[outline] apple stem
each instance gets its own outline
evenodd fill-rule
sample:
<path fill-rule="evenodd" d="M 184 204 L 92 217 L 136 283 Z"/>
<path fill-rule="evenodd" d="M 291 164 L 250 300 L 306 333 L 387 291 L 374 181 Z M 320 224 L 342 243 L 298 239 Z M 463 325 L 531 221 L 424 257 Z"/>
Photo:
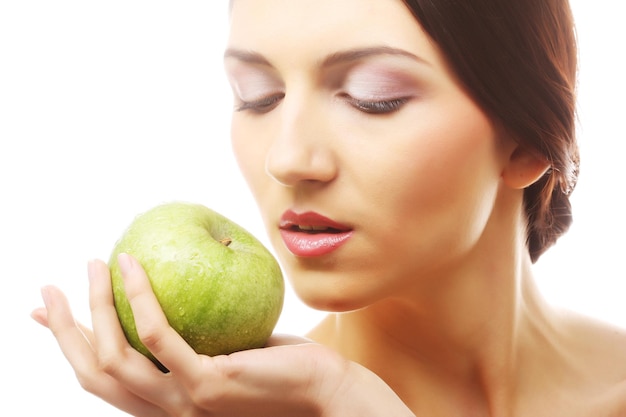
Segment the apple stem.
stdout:
<path fill-rule="evenodd" d="M 231 242 L 232 244 L 232 239 L 228 238 L 224 238 L 219 241 L 222 245 L 229 246 Z"/>

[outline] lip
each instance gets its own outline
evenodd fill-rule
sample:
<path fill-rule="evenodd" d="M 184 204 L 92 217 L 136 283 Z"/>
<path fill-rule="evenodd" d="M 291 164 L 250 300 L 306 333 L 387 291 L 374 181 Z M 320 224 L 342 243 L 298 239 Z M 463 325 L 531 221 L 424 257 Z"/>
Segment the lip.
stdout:
<path fill-rule="evenodd" d="M 280 219 L 279 227 L 281 236 L 288 250 L 298 257 L 316 257 L 326 255 L 336 250 L 348 241 L 354 231 L 349 227 L 334 221 L 326 217 L 314 212 L 297 213 L 291 210 L 287 210 Z"/>

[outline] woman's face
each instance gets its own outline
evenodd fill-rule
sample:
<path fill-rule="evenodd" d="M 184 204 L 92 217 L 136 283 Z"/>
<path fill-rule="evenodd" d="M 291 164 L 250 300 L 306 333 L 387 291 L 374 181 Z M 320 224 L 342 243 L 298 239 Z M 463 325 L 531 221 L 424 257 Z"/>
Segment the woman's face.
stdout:
<path fill-rule="evenodd" d="M 403 294 L 432 284 L 433 276 L 467 256 L 479 240 L 491 214 L 507 154 L 490 121 L 461 88 L 438 52 L 401 0 L 235 0 L 232 11 L 232 26 L 225 59 L 226 70 L 234 93 L 232 140 L 236 158 L 257 202 L 276 253 L 300 298 L 315 308 L 342 311 L 363 307 L 381 298 Z"/>

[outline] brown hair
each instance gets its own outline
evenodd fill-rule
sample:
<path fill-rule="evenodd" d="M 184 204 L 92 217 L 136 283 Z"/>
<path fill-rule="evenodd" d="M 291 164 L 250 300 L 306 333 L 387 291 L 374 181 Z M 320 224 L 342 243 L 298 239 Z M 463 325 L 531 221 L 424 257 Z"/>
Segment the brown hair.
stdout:
<path fill-rule="evenodd" d="M 525 209 L 528 217 L 528 248 L 533 262 L 569 228 L 572 218 L 569 196 L 577 181 L 579 162 L 578 148 L 575 137 L 577 52 L 573 19 L 568 0 L 403 0 L 420 24 L 441 49 L 449 64 L 468 92 L 482 109 L 507 130 L 520 145 L 546 159 L 551 168 L 535 183 L 524 190 Z"/>

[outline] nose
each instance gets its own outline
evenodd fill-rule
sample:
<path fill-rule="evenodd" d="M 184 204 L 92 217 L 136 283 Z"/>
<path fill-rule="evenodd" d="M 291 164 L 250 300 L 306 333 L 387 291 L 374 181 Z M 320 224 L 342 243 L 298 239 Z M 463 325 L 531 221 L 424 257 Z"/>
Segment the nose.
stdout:
<path fill-rule="evenodd" d="M 337 166 L 332 149 L 332 142 L 331 133 L 327 127 L 329 123 L 323 111 L 316 111 L 309 105 L 304 109 L 294 106 L 290 106 L 286 99 L 283 105 L 278 120 L 277 133 L 267 154 L 265 164 L 266 172 L 277 182 L 288 187 L 292 187 L 302 182 L 330 182 L 337 176 Z"/>

